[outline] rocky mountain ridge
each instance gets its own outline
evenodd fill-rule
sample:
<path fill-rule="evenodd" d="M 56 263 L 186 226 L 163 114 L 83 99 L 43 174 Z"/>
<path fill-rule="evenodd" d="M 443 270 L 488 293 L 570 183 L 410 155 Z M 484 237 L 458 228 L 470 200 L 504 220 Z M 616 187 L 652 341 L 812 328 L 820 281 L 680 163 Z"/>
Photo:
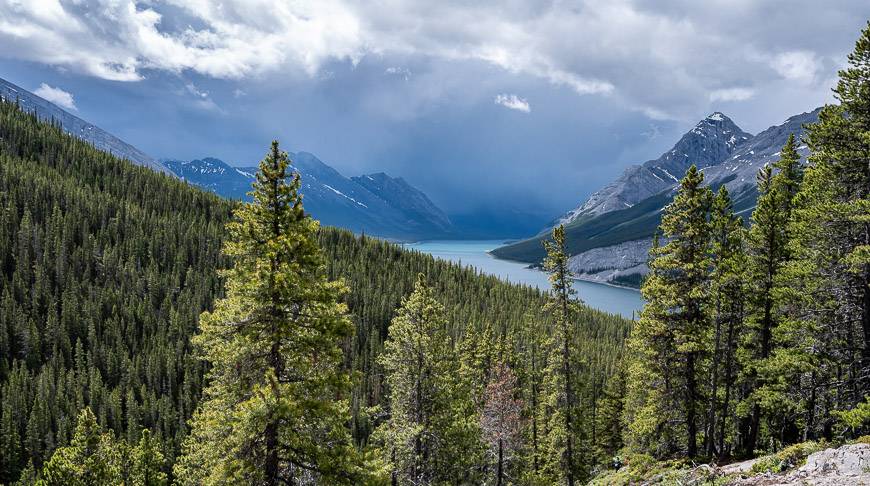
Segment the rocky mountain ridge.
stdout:
<path fill-rule="evenodd" d="M 400 178 L 393 178 L 383 173 L 347 178 L 312 154 L 305 152 L 290 154 L 291 169 L 301 175 L 302 185 L 300 191 L 303 195 L 306 210 L 324 224 L 346 228 L 356 232 L 403 240 L 440 238 L 451 234 L 452 226 L 448 217 L 423 193 Z M 181 178 L 193 184 L 229 198 L 246 199 L 258 167 L 234 167 L 219 159 L 208 157 L 189 161 L 164 159 L 163 163 Z"/>
<path fill-rule="evenodd" d="M 442 237 L 451 233 L 452 225 L 448 217 L 421 192 L 400 179 L 395 179 L 381 173 L 349 180 L 308 152 L 294 154 L 294 169 L 303 175 L 303 193 L 306 198 L 306 209 L 325 224 L 390 238 L 407 239 Z M 206 189 L 226 197 L 243 199 L 250 188 L 256 169 L 233 167 L 216 158 L 207 158 L 191 161 L 183 161 L 166 159 L 159 161 L 130 144 L 33 93 L 4 79 L 0 79 L 0 98 L 18 103 L 24 111 L 32 113 L 40 119 L 51 121 L 67 132 L 90 143 L 96 148 L 160 172 L 177 176 Z"/>
<path fill-rule="evenodd" d="M 657 159 L 627 169 L 623 175 L 594 194 L 560 220 L 566 227 L 571 268 L 580 278 L 609 283 L 637 282 L 647 270 L 645 263 L 653 233 L 659 224 L 662 210 L 671 200 L 686 169 L 694 162 L 705 174 L 705 183 L 715 189 L 723 185 L 728 188 L 738 212 L 748 221 L 756 199 L 756 173 L 762 167 L 776 160 L 790 133 L 800 137 L 803 133 L 803 125 L 817 121 L 819 109 L 792 117 L 753 136 L 741 130 L 726 116 L 718 112 L 711 114 L 683 136 L 672 149 Z M 534 237 L 494 250 L 493 254 L 498 257 L 536 264 L 543 258 L 542 240 L 549 233 L 549 228 Z M 806 145 L 800 144 L 799 151 L 804 160 L 809 153 Z"/>
<path fill-rule="evenodd" d="M 15 102 L 26 112 L 34 113 L 41 120 L 54 121 L 66 132 L 90 143 L 96 148 L 132 162 L 162 172 L 169 173 L 167 169 L 155 159 L 133 146 L 100 128 L 66 111 L 33 93 L 1 78 L 0 79 L 0 98 Z"/>
<path fill-rule="evenodd" d="M 715 112 L 701 121 L 681 138 L 672 149 L 656 159 L 627 168 L 619 178 L 593 194 L 578 207 L 570 211 L 560 220 L 558 224 L 569 224 L 585 217 L 592 217 L 612 211 L 624 209 L 673 186 L 682 176 L 690 165 L 694 164 L 700 168 L 710 167 L 720 163 L 753 137 L 741 129 L 729 118 L 720 112 Z"/>

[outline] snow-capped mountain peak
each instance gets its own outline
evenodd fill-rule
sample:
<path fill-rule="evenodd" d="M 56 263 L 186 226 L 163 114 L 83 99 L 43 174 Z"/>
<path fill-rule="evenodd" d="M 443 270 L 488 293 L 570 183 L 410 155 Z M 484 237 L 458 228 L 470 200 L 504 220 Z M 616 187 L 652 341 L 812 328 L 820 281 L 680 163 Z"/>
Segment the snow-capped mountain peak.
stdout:
<path fill-rule="evenodd" d="M 752 135 L 743 131 L 728 117 L 720 112 L 715 112 L 700 121 L 675 144 L 673 148 L 654 160 L 630 167 L 617 179 L 593 194 L 578 207 L 568 212 L 558 223 L 569 224 L 585 216 L 590 217 L 631 207 L 638 202 L 676 184 L 692 163 L 702 169 L 718 164 L 729 157 L 737 148 L 752 139 Z"/>

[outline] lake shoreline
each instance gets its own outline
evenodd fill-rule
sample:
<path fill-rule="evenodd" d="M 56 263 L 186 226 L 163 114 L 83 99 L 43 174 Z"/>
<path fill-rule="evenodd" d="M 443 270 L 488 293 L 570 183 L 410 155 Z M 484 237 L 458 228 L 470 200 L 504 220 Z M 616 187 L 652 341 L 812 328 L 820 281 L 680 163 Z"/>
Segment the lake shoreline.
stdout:
<path fill-rule="evenodd" d="M 519 262 L 495 257 L 489 251 L 501 245 L 501 240 L 434 240 L 401 245 L 402 247 L 429 254 L 437 258 L 473 267 L 482 273 L 492 275 L 504 281 L 519 285 L 529 285 L 546 292 L 550 287 L 547 274 L 539 268 L 530 265 L 526 262 Z M 585 278 L 574 274 L 572 280 L 580 298 L 589 307 L 628 318 L 639 314 L 644 302 L 638 289 Z"/>
<path fill-rule="evenodd" d="M 591 283 L 604 285 L 612 287 L 640 292 L 640 288 L 623 285 L 620 285 L 615 283 L 604 281 L 589 277 L 585 277 L 580 275 L 572 274 L 572 280 L 582 281 Z M 488 250 L 486 253 L 495 259 L 502 261 L 510 262 L 524 265 L 526 269 L 535 270 L 545 273 L 533 264 L 529 264 L 528 262 L 506 258 L 499 257 L 492 253 L 492 250 Z M 416 242 L 413 244 L 426 243 L 424 242 Z"/>

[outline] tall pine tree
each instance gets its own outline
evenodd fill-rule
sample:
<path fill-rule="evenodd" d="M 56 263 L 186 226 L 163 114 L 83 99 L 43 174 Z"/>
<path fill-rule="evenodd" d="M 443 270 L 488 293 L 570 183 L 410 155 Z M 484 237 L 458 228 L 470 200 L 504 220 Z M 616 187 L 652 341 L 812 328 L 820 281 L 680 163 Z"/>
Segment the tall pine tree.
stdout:
<path fill-rule="evenodd" d="M 708 339 L 709 323 L 707 316 L 710 224 L 708 218 L 711 196 L 709 188 L 703 187 L 703 174 L 693 165 L 688 170 L 673 201 L 665 210 L 660 228 L 665 244 L 659 247 L 657 243 L 651 253 L 650 273 L 641 290 L 647 301 L 629 343 L 629 358 L 626 421 L 629 425 L 629 444 L 636 450 L 662 457 L 681 453 L 692 457 L 698 454 L 698 429 L 703 401 L 703 383 L 702 364 L 709 351 Z"/>
<path fill-rule="evenodd" d="M 794 407 L 784 407 L 779 395 L 771 392 L 770 386 L 778 381 L 775 373 L 771 373 L 769 363 L 777 348 L 776 335 L 783 313 L 780 303 L 781 271 L 790 258 L 787 245 L 789 240 L 788 227 L 797 190 L 801 182 L 803 173 L 793 133 L 781 151 L 780 160 L 773 166 L 768 165 L 760 170 L 757 177 L 759 194 L 747 240 L 748 263 L 747 268 L 747 280 L 751 288 L 747 329 L 742 352 L 745 378 L 749 393 L 743 404 L 744 414 L 750 416 L 742 422 L 743 452 L 748 454 L 753 452 L 759 440 L 762 426 L 785 433 L 783 428 L 793 421 L 788 415 L 793 412 Z M 761 423 L 764 418 L 769 419 L 767 424 Z"/>
<path fill-rule="evenodd" d="M 577 302 L 573 297 L 577 291 L 572 287 L 571 273 L 568 264 L 564 226 L 560 225 L 553 230 L 552 241 L 543 241 L 547 254 L 543 267 L 548 272 L 551 285 L 550 298 L 543 310 L 551 314 L 555 326 L 547 347 L 550 353 L 544 375 L 543 406 L 540 411 L 544 416 L 546 435 L 544 439 L 545 457 L 542 470 L 545 477 L 572 486 L 584 476 L 583 467 L 586 463 L 578 460 L 578 447 L 577 440 L 581 434 L 577 378 L 579 364 L 575 343 L 575 323 L 578 315 Z"/>
<path fill-rule="evenodd" d="M 176 475 L 184 484 L 223 484 L 229 482 L 270 485 L 321 482 L 352 484 L 360 480 L 361 473 L 346 424 L 349 419 L 347 392 L 351 384 L 348 374 L 343 370 L 340 344 L 352 336 L 353 329 L 345 305 L 339 302 L 347 290 L 343 282 L 327 280 L 324 259 L 316 238 L 318 224 L 303 211 L 298 173 L 287 180 L 288 157 L 274 141 L 270 151 L 260 165 L 253 188 L 253 202 L 239 206 L 227 228 L 229 235 L 224 251 L 233 261 L 233 267 L 225 272 L 227 297 L 216 302 L 214 311 L 203 313 L 195 342 L 202 350 L 203 358 L 212 365 L 203 401 L 193 418 L 191 434 L 185 445 L 185 454 L 176 468 Z"/>
<path fill-rule="evenodd" d="M 472 413 L 470 390 L 458 376 L 459 366 L 456 352 L 448 334 L 446 312 L 421 274 L 417 280 L 412 294 L 404 300 L 389 328 L 389 335 L 379 360 L 385 371 L 389 397 L 389 417 L 375 432 L 374 441 L 379 444 L 383 462 L 387 464 L 392 484 L 428 485 L 433 484 L 464 484 L 473 482 L 479 471 L 475 471 L 482 449 L 476 415 Z"/>
<path fill-rule="evenodd" d="M 726 456 L 726 434 L 733 415 L 734 390 L 733 383 L 738 370 L 736 363 L 736 347 L 742 331 L 746 293 L 744 276 L 745 256 L 743 245 L 745 232 L 741 218 L 736 215 L 727 189 L 723 184 L 713 200 L 710 213 L 711 253 L 710 297 L 707 312 L 712 318 L 714 327 L 709 382 L 710 391 L 705 434 L 706 455 L 711 456 Z"/>
<path fill-rule="evenodd" d="M 791 399 L 802 404 L 803 435 L 809 438 L 819 435 L 830 436 L 832 427 L 830 411 L 852 409 L 862 402 L 870 389 L 870 23 L 862 32 L 833 92 L 840 105 L 828 105 L 821 110 L 818 122 L 807 127 L 806 138 L 811 154 L 790 227 L 792 261 L 787 268 L 786 302 L 791 310 L 784 337 L 796 349 L 804 351 L 791 360 L 796 363 L 787 379 L 802 385 L 792 391 Z"/>

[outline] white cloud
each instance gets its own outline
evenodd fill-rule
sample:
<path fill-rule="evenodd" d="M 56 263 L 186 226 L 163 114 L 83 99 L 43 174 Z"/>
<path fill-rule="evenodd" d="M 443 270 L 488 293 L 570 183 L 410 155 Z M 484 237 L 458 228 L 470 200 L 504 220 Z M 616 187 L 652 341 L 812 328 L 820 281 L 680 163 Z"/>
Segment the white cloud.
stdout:
<path fill-rule="evenodd" d="M 384 70 L 386 74 L 397 76 L 401 78 L 405 81 L 409 81 L 412 73 L 409 69 L 402 67 L 388 67 Z"/>
<path fill-rule="evenodd" d="M 41 83 L 40 87 L 33 91 L 34 93 L 48 101 L 68 110 L 77 111 L 72 94 L 60 88 L 50 86 L 44 83 Z"/>
<path fill-rule="evenodd" d="M 515 94 L 500 94 L 495 97 L 494 102 L 507 108 L 528 113 L 531 111 L 530 105 L 526 99 L 521 98 Z"/>
<path fill-rule="evenodd" d="M 754 89 L 735 87 L 737 88 L 732 88 L 718 89 L 711 92 L 709 96 L 710 101 L 714 102 L 719 101 L 744 101 L 750 99 L 755 95 Z"/>
<path fill-rule="evenodd" d="M 200 90 L 194 83 L 188 82 L 185 86 L 186 90 L 191 94 L 198 98 L 205 99 L 209 98 L 209 93 L 205 91 Z"/>
<path fill-rule="evenodd" d="M 820 69 L 820 62 L 816 55 L 812 52 L 806 51 L 790 51 L 778 55 L 773 58 L 771 62 L 771 67 L 785 79 L 808 83 L 812 82 L 815 78 L 817 73 Z"/>
<path fill-rule="evenodd" d="M 199 108 L 205 110 L 220 112 L 224 112 L 214 101 L 210 96 L 209 92 L 201 89 L 191 82 L 187 82 L 185 85 L 186 92 L 194 97 L 193 104 Z"/>

